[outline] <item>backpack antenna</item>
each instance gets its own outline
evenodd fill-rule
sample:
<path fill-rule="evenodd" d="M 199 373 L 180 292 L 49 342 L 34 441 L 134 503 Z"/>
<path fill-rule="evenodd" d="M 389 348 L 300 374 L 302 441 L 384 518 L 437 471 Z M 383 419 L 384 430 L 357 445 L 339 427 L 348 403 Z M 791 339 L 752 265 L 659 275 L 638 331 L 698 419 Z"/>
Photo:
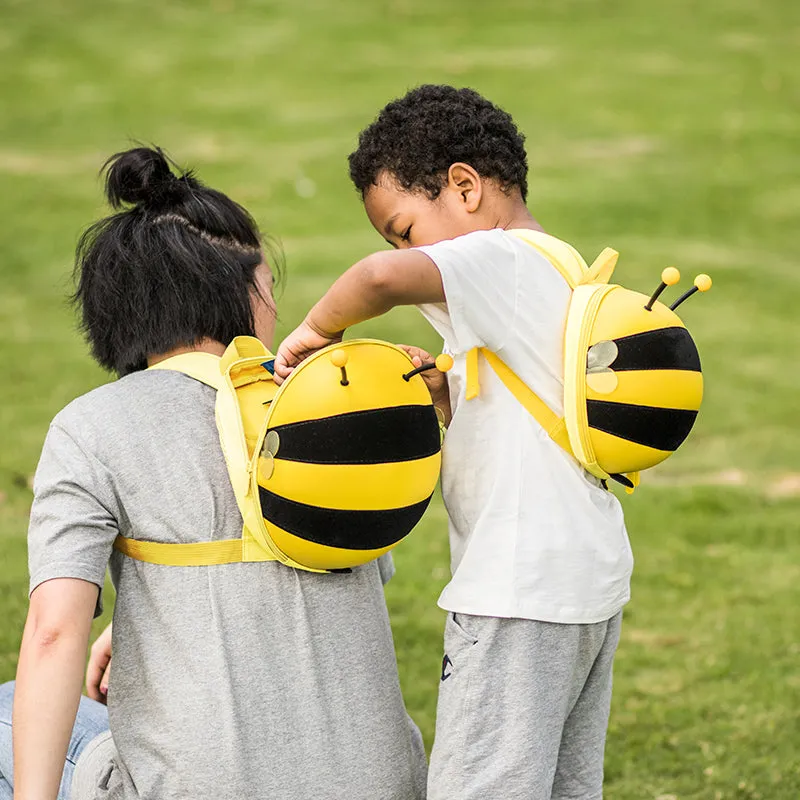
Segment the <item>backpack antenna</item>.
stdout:
<path fill-rule="evenodd" d="M 712 287 L 712 279 L 706 274 L 700 274 L 695 278 L 693 287 L 680 296 L 669 308 L 673 311 L 687 299 L 697 292 L 706 292 Z"/>
<path fill-rule="evenodd" d="M 433 363 L 424 364 L 403 375 L 403 379 L 407 382 L 414 376 L 428 370 L 436 369 L 443 373 L 448 372 L 453 366 L 454 361 L 451 355 L 445 353 L 437 356 Z"/>
<path fill-rule="evenodd" d="M 345 387 L 349 385 L 349 380 L 347 374 L 346 365 L 349 359 L 348 355 L 343 349 L 336 349 L 330 353 L 330 362 L 336 367 L 340 369 L 341 375 L 340 384 Z"/>
<path fill-rule="evenodd" d="M 677 284 L 680 279 L 680 273 L 678 269 L 674 267 L 666 267 L 661 274 L 661 282 L 644 307 L 646 311 L 651 311 L 654 303 L 667 287 Z"/>

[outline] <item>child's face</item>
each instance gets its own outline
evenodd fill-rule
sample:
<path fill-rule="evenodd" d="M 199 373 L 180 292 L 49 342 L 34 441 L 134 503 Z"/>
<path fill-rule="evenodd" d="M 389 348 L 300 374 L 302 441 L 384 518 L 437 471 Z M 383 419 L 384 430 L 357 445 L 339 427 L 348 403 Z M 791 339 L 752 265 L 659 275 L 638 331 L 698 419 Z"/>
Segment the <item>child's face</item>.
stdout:
<path fill-rule="evenodd" d="M 393 247 L 401 249 L 434 243 L 459 236 L 482 228 L 476 215 L 470 211 L 458 189 L 449 183 L 433 201 L 422 191 L 408 191 L 399 186 L 388 174 L 365 192 L 364 201 L 366 213 L 373 226 Z"/>

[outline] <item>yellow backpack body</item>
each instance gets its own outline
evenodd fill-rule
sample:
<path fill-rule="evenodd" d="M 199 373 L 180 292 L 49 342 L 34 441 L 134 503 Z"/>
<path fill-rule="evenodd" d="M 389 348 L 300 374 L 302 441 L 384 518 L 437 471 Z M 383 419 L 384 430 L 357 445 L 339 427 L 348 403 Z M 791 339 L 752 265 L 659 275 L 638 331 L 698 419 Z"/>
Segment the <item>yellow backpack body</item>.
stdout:
<path fill-rule="evenodd" d="M 538 421 L 553 440 L 578 461 L 591 474 L 604 481 L 612 479 L 622 483 L 630 493 L 639 482 L 639 473 L 663 461 L 686 439 L 694 423 L 703 397 L 703 382 L 698 351 L 685 326 L 673 309 L 696 291 L 707 291 L 712 281 L 705 274 L 697 277 L 694 287 L 669 307 L 655 300 L 666 287 L 679 281 L 679 271 L 670 267 L 662 272 L 662 282 L 652 297 L 609 283 L 619 254 L 607 247 L 589 267 L 571 245 L 538 231 L 516 230 L 510 232 L 536 249 L 560 272 L 572 291 L 564 337 L 564 417 L 559 417 L 495 354 L 485 348 L 467 353 L 467 400 L 478 396 L 478 357 L 480 353 L 512 393 Z"/>
<path fill-rule="evenodd" d="M 118 536 L 115 547 L 127 556 L 152 563 L 185 566 L 271 560 L 312 572 L 343 570 L 363 564 L 389 551 L 413 529 L 429 503 L 440 473 L 440 424 L 425 384 L 402 349 L 378 340 L 349 340 L 320 351 L 299 365 L 279 388 L 273 381 L 271 369 L 274 358 L 258 339 L 238 336 L 221 358 L 207 353 L 184 353 L 154 365 L 151 369 L 177 370 L 217 389 L 215 413 L 220 440 L 243 523 L 242 538 L 198 543 L 156 543 Z"/>

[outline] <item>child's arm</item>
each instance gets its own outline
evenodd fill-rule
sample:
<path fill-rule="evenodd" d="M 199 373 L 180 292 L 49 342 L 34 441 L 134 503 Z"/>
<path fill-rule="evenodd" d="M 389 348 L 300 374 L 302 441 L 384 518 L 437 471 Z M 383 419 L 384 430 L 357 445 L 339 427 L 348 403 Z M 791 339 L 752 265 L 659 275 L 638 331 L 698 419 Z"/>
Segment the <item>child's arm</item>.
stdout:
<path fill-rule="evenodd" d="M 329 344 L 340 341 L 346 329 L 350 326 L 385 313 L 395 306 L 445 302 L 445 295 L 439 270 L 428 256 L 417 250 L 380 251 L 360 261 L 343 274 L 311 310 L 303 323 L 281 343 L 275 362 L 276 383 L 281 383 L 301 361 Z"/>

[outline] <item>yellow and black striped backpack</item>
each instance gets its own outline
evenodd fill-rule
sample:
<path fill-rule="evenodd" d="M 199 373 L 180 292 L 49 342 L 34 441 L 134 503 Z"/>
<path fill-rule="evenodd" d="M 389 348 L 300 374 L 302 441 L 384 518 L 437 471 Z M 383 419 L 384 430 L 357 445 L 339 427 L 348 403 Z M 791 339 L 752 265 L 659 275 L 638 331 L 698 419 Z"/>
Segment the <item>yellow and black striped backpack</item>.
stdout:
<path fill-rule="evenodd" d="M 180 371 L 217 389 L 216 421 L 233 489 L 244 521 L 241 538 L 197 543 L 159 543 L 118 536 L 114 547 L 132 558 L 156 564 L 190 566 L 273 560 L 311 572 L 344 570 L 363 564 L 390 550 L 412 530 L 428 506 L 440 472 L 440 423 L 423 379 L 417 373 L 434 367 L 433 363 L 415 369 L 408 354 L 396 346 L 376 340 L 349 340 L 322 350 L 303 362 L 279 388 L 272 380 L 274 358 L 257 338 L 237 337 L 222 357 L 196 352 L 174 356 L 150 368 Z M 452 366 L 452 359 L 440 355 L 435 366 L 445 371 Z"/>
<path fill-rule="evenodd" d="M 664 269 L 660 286 L 650 297 L 609 282 L 619 253 L 606 247 L 590 267 L 571 245 L 536 230 L 515 230 L 511 232 L 540 252 L 562 275 L 572 290 L 564 339 L 564 418 L 557 416 L 494 352 L 481 348 L 467 354 L 467 400 L 478 396 L 478 356 L 482 355 L 511 392 L 534 417 L 554 441 L 599 480 L 615 479 L 631 493 L 639 482 L 639 473 L 663 461 L 684 442 L 694 423 L 703 397 L 703 382 L 700 361 L 695 343 L 674 309 L 695 292 L 711 288 L 711 278 L 699 274 L 692 287 L 668 307 L 657 300 L 666 287 L 678 283 L 681 274 L 673 267 Z"/>

